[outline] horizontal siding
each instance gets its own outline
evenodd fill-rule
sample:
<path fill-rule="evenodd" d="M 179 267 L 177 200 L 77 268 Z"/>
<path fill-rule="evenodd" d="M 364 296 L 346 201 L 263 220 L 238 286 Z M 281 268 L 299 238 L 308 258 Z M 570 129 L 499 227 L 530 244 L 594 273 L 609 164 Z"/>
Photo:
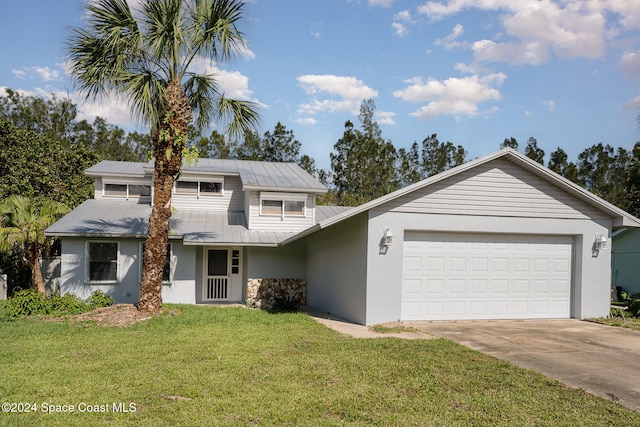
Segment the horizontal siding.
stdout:
<path fill-rule="evenodd" d="M 494 216 L 562 218 L 573 219 L 607 219 L 604 214 L 545 181 L 535 175 L 524 170 L 503 159 L 498 159 L 490 162 L 413 192 L 386 203 L 384 208 L 394 212 L 417 212 L 445 214 L 460 214 Z"/>
<path fill-rule="evenodd" d="M 314 213 L 315 205 L 313 195 L 307 195 L 306 206 L 306 215 L 303 217 L 286 217 L 283 219 L 278 216 L 260 216 L 260 193 L 258 192 L 248 192 L 249 199 L 248 220 L 249 228 L 253 230 L 286 231 L 301 231 L 314 225 Z"/>
<path fill-rule="evenodd" d="M 188 194 L 173 194 L 172 199 L 172 206 L 177 209 L 200 210 L 242 211 L 244 207 L 244 202 L 243 198 L 242 185 L 239 177 L 235 176 L 224 176 L 223 195 L 215 195 L 201 196 L 199 199 L 196 195 Z"/>

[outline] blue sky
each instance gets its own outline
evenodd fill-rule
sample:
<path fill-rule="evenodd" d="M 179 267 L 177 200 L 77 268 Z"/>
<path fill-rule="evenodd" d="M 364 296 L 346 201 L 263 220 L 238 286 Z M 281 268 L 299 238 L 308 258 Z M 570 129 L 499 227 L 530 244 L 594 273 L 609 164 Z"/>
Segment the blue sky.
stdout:
<path fill-rule="evenodd" d="M 260 133 L 273 129 L 278 120 L 295 133 L 304 153 L 313 156 L 320 167 L 329 167 L 329 152 L 343 133 L 346 119 L 359 124 L 357 116 L 362 99 L 373 99 L 383 136 L 397 147 L 407 147 L 436 132 L 440 140 L 465 146 L 471 159 L 495 151 L 505 137 L 515 137 L 523 150 L 528 138 L 533 136 L 548 154 L 560 145 L 574 160 L 583 149 L 599 142 L 630 148 L 640 139 L 640 128 L 635 118 L 640 114 L 640 0 L 458 0 L 442 1 L 382 0 L 252 0 L 246 3 L 244 27 L 249 49 L 229 64 L 214 64 L 203 58 L 198 63 L 199 71 L 215 72 L 226 95 L 260 102 L 262 122 Z M 6 87 L 34 95 L 70 97 L 79 104 L 80 117 L 92 121 L 97 114 L 128 130 L 133 124 L 125 105 L 114 100 L 87 103 L 75 90 L 65 70 L 65 43 L 71 26 L 81 26 L 85 2 L 77 0 L 22 0 L 0 2 L 0 16 L 4 17 L 0 32 L 0 95 Z"/>

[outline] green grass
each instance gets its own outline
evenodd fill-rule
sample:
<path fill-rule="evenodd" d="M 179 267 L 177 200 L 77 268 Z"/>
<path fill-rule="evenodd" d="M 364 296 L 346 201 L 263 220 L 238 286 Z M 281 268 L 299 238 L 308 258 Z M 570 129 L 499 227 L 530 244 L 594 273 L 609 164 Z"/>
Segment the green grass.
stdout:
<path fill-rule="evenodd" d="M 640 414 L 613 403 L 445 340 L 353 339 L 325 328 L 303 314 L 275 313 L 237 308 L 182 306 L 180 316 L 162 316 L 125 328 L 37 320 L 13 320 L 0 316 L 0 402 L 34 402 L 39 410 L 35 413 L 0 413 L 0 426 L 94 426 L 129 425 L 152 426 L 272 425 L 310 425 L 559 426 L 640 426 Z M 54 405 L 77 405 L 82 402 L 94 405 L 135 402 L 136 413 L 79 413 L 46 414 L 40 411 L 43 403 Z M 169 396 L 180 396 L 191 400 L 173 400 Z"/>
<path fill-rule="evenodd" d="M 629 315 L 625 314 L 625 318 L 615 316 L 607 318 L 600 318 L 590 319 L 591 321 L 611 326 L 623 327 L 626 328 L 640 331 L 640 318 L 634 318 Z"/>
<path fill-rule="evenodd" d="M 375 332 L 382 333 L 414 333 L 421 332 L 416 328 L 407 326 L 400 324 L 384 325 L 386 324 L 380 324 L 376 325 L 372 325 L 369 329 Z"/>

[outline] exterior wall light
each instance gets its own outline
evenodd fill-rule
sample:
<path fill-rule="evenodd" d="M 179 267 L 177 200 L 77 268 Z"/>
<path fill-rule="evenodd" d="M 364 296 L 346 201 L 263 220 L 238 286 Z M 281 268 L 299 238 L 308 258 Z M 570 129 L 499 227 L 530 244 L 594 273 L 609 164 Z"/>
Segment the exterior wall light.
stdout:
<path fill-rule="evenodd" d="M 594 246 L 597 251 L 607 249 L 607 238 L 600 233 L 596 233 Z"/>
<path fill-rule="evenodd" d="M 388 247 L 392 245 L 393 241 L 393 235 L 389 228 L 387 226 L 384 231 L 382 242 L 382 246 Z"/>

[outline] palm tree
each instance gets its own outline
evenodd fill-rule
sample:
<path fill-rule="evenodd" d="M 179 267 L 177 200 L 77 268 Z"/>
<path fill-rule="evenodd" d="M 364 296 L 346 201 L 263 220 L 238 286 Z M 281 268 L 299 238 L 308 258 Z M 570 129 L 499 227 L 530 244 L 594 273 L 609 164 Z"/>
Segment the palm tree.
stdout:
<path fill-rule="evenodd" d="M 23 260 L 32 270 L 32 286 L 42 293 L 46 293 L 45 286 L 39 262 L 41 251 L 49 243 L 48 239 L 44 234 L 44 230 L 51 225 L 60 217 L 69 211 L 66 206 L 58 202 L 46 200 L 39 206 L 30 198 L 14 195 L 3 200 L 0 204 L 0 251 L 10 251 L 20 246 L 23 256 Z"/>
<path fill-rule="evenodd" d="M 254 128 L 258 122 L 257 104 L 247 101 L 228 99 L 221 91 L 213 75 L 193 72 L 194 61 L 203 58 L 225 62 L 246 48 L 244 36 L 237 26 L 243 15 L 243 0 L 147 0 L 142 2 L 139 10 L 133 11 L 125 0 L 98 0 L 87 4 L 87 29 L 75 28 L 69 42 L 70 68 L 76 84 L 88 97 L 101 97 L 115 94 L 128 103 L 133 115 L 150 126 L 154 152 L 154 188 L 152 212 L 149 221 L 149 232 L 144 255 L 143 276 L 138 304 L 139 311 L 157 312 L 162 304 L 161 285 L 168 241 L 172 188 L 181 168 L 188 127 L 195 113 L 197 126 L 206 127 L 212 119 L 227 123 L 227 132 L 239 136 Z"/>

